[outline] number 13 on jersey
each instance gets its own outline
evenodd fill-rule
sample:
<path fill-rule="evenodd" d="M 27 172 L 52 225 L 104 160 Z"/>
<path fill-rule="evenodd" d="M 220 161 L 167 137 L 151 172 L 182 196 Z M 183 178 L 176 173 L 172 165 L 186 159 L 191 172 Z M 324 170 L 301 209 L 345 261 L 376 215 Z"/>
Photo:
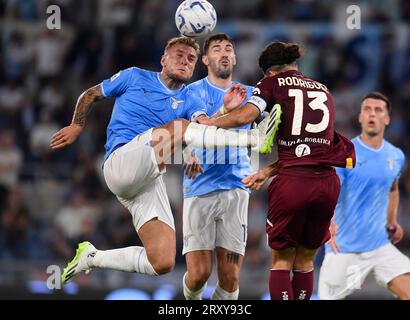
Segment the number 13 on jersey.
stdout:
<path fill-rule="evenodd" d="M 307 97 L 311 100 L 308 105 L 312 110 L 321 110 L 323 113 L 321 121 L 318 123 L 313 124 L 311 123 L 307 123 L 304 130 L 310 133 L 318 133 L 326 130 L 329 124 L 329 109 L 325 103 L 328 99 L 326 93 L 322 91 L 307 91 Z M 294 97 L 294 104 L 295 108 L 293 120 L 292 125 L 292 135 L 296 135 L 296 136 L 301 134 L 303 114 L 304 110 L 304 102 L 303 91 L 300 89 L 289 89 L 288 93 L 290 97 Z"/>

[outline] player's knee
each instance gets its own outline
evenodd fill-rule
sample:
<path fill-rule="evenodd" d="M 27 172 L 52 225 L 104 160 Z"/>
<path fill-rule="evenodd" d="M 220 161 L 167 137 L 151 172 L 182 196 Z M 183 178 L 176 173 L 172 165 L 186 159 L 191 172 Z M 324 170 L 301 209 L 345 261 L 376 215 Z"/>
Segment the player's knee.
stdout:
<path fill-rule="evenodd" d="M 190 280 L 194 285 L 194 287 L 202 287 L 203 285 L 208 279 L 210 275 L 210 271 L 207 270 L 203 268 L 201 269 L 202 268 L 190 273 Z"/>
<path fill-rule="evenodd" d="M 239 273 L 238 273 L 234 271 L 229 271 L 225 270 L 227 271 L 220 272 L 219 281 L 222 287 L 230 290 L 233 290 L 237 288 L 239 284 Z"/>
<path fill-rule="evenodd" d="M 175 265 L 175 258 L 176 254 L 174 249 L 173 251 L 172 248 L 163 247 L 159 247 L 155 249 L 157 250 L 151 250 L 147 252 L 149 262 L 150 262 L 153 268 L 156 272 L 159 275 L 168 273 L 172 271 Z"/>
<path fill-rule="evenodd" d="M 179 118 L 173 121 L 174 128 L 176 126 L 180 126 L 183 130 L 183 132 L 190 123 L 191 122 L 185 119 Z"/>
<path fill-rule="evenodd" d="M 295 258 L 293 265 L 293 270 L 308 271 L 314 268 L 314 255 L 308 254 L 303 254 L 300 252 L 298 252 L 295 257 Z"/>
<path fill-rule="evenodd" d="M 151 264 L 154 269 L 158 275 L 160 275 L 168 273 L 172 271 L 175 265 L 175 257 L 165 257 L 163 258 L 154 260 Z"/>
<path fill-rule="evenodd" d="M 190 123 L 190 121 L 188 121 L 185 119 L 177 119 L 178 122 L 179 120 L 181 124 L 180 124 L 182 128 L 182 134 L 183 136 L 185 132 Z"/>

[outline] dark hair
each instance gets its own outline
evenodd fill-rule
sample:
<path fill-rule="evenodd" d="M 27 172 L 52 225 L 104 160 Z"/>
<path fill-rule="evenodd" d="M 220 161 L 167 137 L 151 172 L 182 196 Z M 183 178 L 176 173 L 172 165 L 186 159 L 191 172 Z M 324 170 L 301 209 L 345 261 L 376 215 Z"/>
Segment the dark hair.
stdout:
<path fill-rule="evenodd" d="M 203 47 L 203 54 L 206 55 L 212 42 L 221 41 L 225 40 L 231 43 L 234 48 L 234 43 L 232 38 L 228 35 L 224 33 L 219 33 L 208 37 L 205 41 Z"/>
<path fill-rule="evenodd" d="M 259 66 L 265 74 L 271 67 L 277 66 L 282 67 L 283 65 L 292 64 L 302 55 L 301 49 L 299 45 L 295 43 L 289 43 L 278 41 L 273 41 L 266 46 L 262 51 L 259 57 Z"/>
<path fill-rule="evenodd" d="M 164 50 L 165 53 L 168 49 L 177 44 L 183 44 L 191 47 L 194 48 L 198 57 L 200 56 L 200 47 L 196 40 L 190 37 L 182 36 L 178 36 L 180 37 L 176 37 L 169 39 Z"/>
<path fill-rule="evenodd" d="M 381 93 L 376 91 L 373 91 L 369 93 L 362 98 L 361 102 L 362 104 L 364 100 L 370 98 L 384 101 L 386 104 L 387 109 L 389 114 L 391 114 L 392 110 L 392 108 L 391 104 L 389 100 L 385 95 Z"/>

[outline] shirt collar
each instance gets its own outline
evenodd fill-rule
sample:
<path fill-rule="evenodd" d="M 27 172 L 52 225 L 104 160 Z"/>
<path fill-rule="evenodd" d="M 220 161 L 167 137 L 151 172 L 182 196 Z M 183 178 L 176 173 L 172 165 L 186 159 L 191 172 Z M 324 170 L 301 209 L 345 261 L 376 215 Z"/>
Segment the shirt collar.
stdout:
<path fill-rule="evenodd" d="M 166 89 L 168 93 L 176 94 L 180 92 L 185 86 L 185 84 L 184 84 L 179 88 L 174 90 L 169 88 L 163 81 L 161 77 L 161 73 L 159 72 L 158 71 L 157 76 L 158 80 L 162 86 Z"/>

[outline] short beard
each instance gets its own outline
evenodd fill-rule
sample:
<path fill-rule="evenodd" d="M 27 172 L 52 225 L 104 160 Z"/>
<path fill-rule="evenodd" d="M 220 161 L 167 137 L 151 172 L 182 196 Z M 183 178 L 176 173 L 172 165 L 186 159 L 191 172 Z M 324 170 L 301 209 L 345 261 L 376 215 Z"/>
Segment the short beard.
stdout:
<path fill-rule="evenodd" d="M 217 77 L 225 80 L 229 78 L 232 74 L 232 70 L 230 69 L 222 69 L 224 70 L 218 69 L 216 73 L 215 73 Z"/>
<path fill-rule="evenodd" d="M 166 76 L 175 82 L 180 84 L 184 84 L 188 82 L 189 80 L 189 78 L 184 78 L 179 76 L 175 74 L 174 74 L 168 70 L 165 71 Z"/>
<path fill-rule="evenodd" d="M 226 80 L 227 79 L 231 76 L 232 76 L 233 68 L 232 66 L 226 67 L 228 68 L 220 67 L 218 64 L 211 62 L 210 66 L 212 71 L 213 70 L 216 77 Z"/>

